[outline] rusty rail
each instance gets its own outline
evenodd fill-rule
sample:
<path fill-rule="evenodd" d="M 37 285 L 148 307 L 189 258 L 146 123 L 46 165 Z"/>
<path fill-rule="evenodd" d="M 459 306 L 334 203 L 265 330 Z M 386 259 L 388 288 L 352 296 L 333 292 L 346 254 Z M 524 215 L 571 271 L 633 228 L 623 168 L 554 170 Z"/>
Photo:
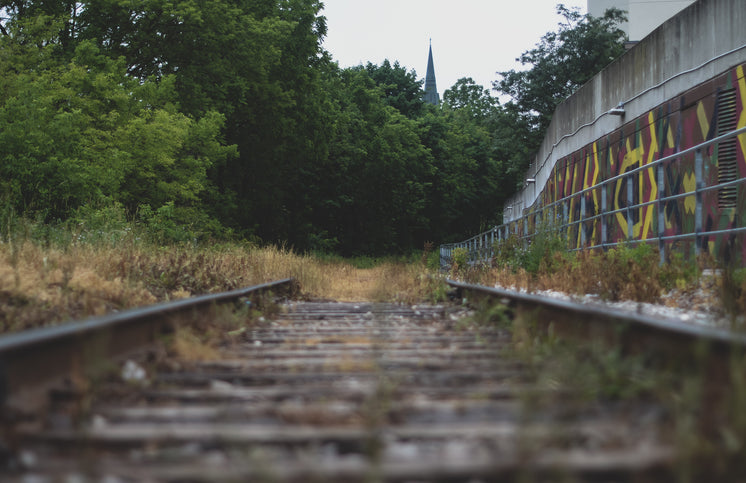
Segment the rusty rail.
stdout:
<path fill-rule="evenodd" d="M 540 331 L 581 341 L 605 341 L 609 346 L 618 347 L 627 352 L 654 353 L 662 357 L 678 359 L 684 364 L 691 363 L 691 354 L 708 354 L 708 363 L 714 364 L 714 371 L 722 370 L 731 355 L 746 352 L 746 334 L 724 329 L 680 322 L 672 319 L 652 317 L 632 312 L 496 288 L 447 280 L 447 284 L 456 289 L 459 295 L 477 299 L 493 299 L 506 306 L 514 313 L 516 320 L 528 321 Z"/>
<path fill-rule="evenodd" d="M 74 384 L 93 371 L 104 369 L 113 361 L 150 346 L 169 329 L 169 318 L 215 305 L 257 295 L 268 291 L 291 290 L 294 282 L 292 278 L 220 293 L 211 294 L 114 313 L 77 322 L 71 322 L 56 326 L 26 331 L 0 337 L 0 401 L 7 410 L 29 411 L 44 403 L 45 398 L 39 396 L 59 384 Z"/>

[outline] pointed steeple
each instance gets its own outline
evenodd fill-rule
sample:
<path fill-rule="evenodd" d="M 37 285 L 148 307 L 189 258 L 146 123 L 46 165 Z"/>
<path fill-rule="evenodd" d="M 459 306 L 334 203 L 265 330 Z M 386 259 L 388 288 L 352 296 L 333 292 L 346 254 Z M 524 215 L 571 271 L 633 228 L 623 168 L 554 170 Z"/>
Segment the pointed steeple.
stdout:
<path fill-rule="evenodd" d="M 437 106 L 439 103 L 439 95 L 437 91 L 432 52 L 432 45 L 430 41 L 427 69 L 425 81 L 425 89 L 424 102 Z"/>

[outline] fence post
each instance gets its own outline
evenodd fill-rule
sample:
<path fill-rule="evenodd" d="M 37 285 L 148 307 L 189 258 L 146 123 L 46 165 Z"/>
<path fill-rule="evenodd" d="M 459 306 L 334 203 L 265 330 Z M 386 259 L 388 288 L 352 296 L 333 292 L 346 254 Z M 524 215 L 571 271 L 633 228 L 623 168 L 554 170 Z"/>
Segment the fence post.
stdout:
<path fill-rule="evenodd" d="M 493 229 L 491 231 L 491 241 L 489 251 L 490 258 L 494 258 L 494 249 L 496 241 L 496 235 L 497 227 L 493 225 Z"/>
<path fill-rule="evenodd" d="M 601 190 L 601 241 L 602 249 L 606 251 L 607 237 L 607 222 L 606 218 L 607 204 L 607 193 L 608 191 L 606 183 L 603 183 L 600 188 Z"/>
<path fill-rule="evenodd" d="M 658 241 L 660 261 L 660 265 L 665 264 L 665 243 L 663 239 L 665 232 L 665 217 L 664 208 L 662 200 L 665 195 L 665 188 L 664 183 L 665 183 L 663 163 L 658 163 L 656 181 L 658 189 L 658 196 L 656 205 L 658 212 Z"/>
<path fill-rule="evenodd" d="M 443 268 L 448 265 L 447 264 L 447 247 L 442 245 L 440 247 L 440 253 L 439 264 L 441 268 Z"/>
<path fill-rule="evenodd" d="M 562 225 L 565 238 L 569 243 L 570 234 L 569 229 L 569 201 L 567 200 L 562 203 L 563 211 Z"/>
<path fill-rule="evenodd" d="M 634 225 L 632 217 L 632 206 L 634 203 L 634 194 L 633 177 L 630 175 L 626 175 L 627 181 L 627 192 L 626 209 L 627 231 L 627 236 L 628 240 L 632 240 L 634 236 Z"/>
<path fill-rule="evenodd" d="M 586 199 L 585 195 L 581 195 L 580 206 L 581 204 L 580 211 L 580 216 L 579 221 L 578 228 L 580 232 L 580 240 L 581 246 L 578 248 L 585 248 L 586 243 L 585 232 L 583 224 L 583 221 L 585 217 Z"/>
<path fill-rule="evenodd" d="M 702 149 L 697 149 L 694 153 L 694 197 L 696 204 L 694 210 L 694 239 L 695 253 L 698 257 L 702 252 L 702 189 L 704 186 L 704 181 L 702 178 Z"/>

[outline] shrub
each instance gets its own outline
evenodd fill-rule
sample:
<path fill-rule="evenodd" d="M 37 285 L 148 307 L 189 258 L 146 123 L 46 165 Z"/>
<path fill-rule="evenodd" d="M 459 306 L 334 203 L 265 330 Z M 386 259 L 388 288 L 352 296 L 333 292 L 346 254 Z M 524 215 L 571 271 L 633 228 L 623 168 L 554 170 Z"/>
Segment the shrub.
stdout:
<path fill-rule="evenodd" d="M 683 253 L 677 252 L 672 252 L 667 263 L 660 267 L 659 274 L 659 281 L 663 289 L 668 290 L 675 289 L 683 289 L 691 285 L 700 275 L 701 271 L 698 263 L 694 260 L 687 260 Z"/>
<path fill-rule="evenodd" d="M 92 243 L 117 243 L 132 233 L 133 224 L 127 217 L 125 207 L 119 202 L 103 202 L 94 204 L 87 204 L 77 209 L 67 224 L 75 242 Z"/>
<path fill-rule="evenodd" d="M 565 253 L 567 249 L 567 242 L 565 236 L 556 228 L 549 224 L 544 224 L 530 240 L 526 242 L 513 233 L 506 240 L 496 243 L 494 247 L 494 262 L 495 266 L 509 269 L 514 273 L 521 269 L 533 276 L 538 275 L 540 271 L 551 271 L 555 265 L 552 262 L 555 254 Z"/>
<path fill-rule="evenodd" d="M 512 234 L 506 239 L 495 243 L 493 250 L 495 255 L 493 262 L 496 267 L 507 268 L 514 272 L 521 267 L 521 261 L 523 258 L 524 249 L 522 240 L 516 234 Z"/>

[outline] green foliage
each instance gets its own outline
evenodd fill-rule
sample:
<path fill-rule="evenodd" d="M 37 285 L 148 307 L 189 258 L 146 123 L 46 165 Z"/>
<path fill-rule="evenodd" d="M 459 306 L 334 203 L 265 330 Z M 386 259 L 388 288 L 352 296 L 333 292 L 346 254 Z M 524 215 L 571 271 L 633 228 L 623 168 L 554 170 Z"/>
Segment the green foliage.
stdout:
<path fill-rule="evenodd" d="M 626 13 L 615 8 L 608 9 L 603 16 L 598 18 L 581 14 L 560 4 L 556 10 L 564 19 L 557 31 L 545 34 L 535 48 L 525 52 L 516 60 L 531 68 L 498 73 L 502 78 L 494 84 L 495 89 L 512 97 L 512 105 L 525 121 L 529 130 L 544 134 L 556 106 L 612 61 L 624 52 L 625 33 L 618 26 L 626 20 Z"/>
<path fill-rule="evenodd" d="M 440 262 L 440 255 L 439 251 L 435 250 L 436 251 L 432 251 L 424 253 L 425 259 L 425 265 L 426 269 L 432 272 L 437 272 L 441 269 Z"/>
<path fill-rule="evenodd" d="M 410 253 L 428 240 L 453 241 L 500 222 L 499 207 L 519 180 L 530 148 L 519 111 L 504 108 L 472 79 L 463 79 L 445 93 L 442 109 L 422 103 L 422 79 L 395 61 L 340 70 L 321 46 L 327 27 L 319 0 L 171 1 L 40 2 L 0 2 L 5 17 L 0 34 L 0 217 L 5 225 L 14 217 L 55 226 L 70 220 L 84 236 L 94 238 L 104 217 L 136 224 L 155 243 L 186 242 L 235 234 L 248 239 L 285 243 L 299 250 L 335 251 L 348 256 Z"/>
<path fill-rule="evenodd" d="M 0 38 L 0 51 L 5 58 L 2 87 L 4 101 L 0 102 L 0 167 L 2 199 L 6 209 L 46 222 L 83 217 L 89 220 L 93 212 L 84 207 L 108 205 L 127 208 L 131 216 L 140 203 L 198 205 L 208 188 L 207 170 L 215 164 L 224 163 L 236 150 L 221 143 L 224 116 L 211 111 L 198 121 L 174 111 L 175 79 L 166 77 L 157 82 L 137 80 L 126 75 L 127 68 L 122 59 L 112 59 L 91 41 L 82 40 L 69 49 L 69 61 L 60 56 L 48 30 L 38 34 L 45 42 L 39 45 L 25 43 L 30 29 L 21 20 L 11 25 L 11 34 Z M 26 64 L 30 66 L 19 73 L 17 67 Z M 85 227 L 86 236 L 94 235 Z"/>
<path fill-rule="evenodd" d="M 567 239 L 561 231 L 550 225 L 538 227 L 536 234 L 528 240 L 523 240 L 513 233 L 507 239 L 496 243 L 494 247 L 495 255 L 493 263 L 498 267 L 505 267 L 514 272 L 521 268 L 534 277 L 540 273 L 551 275 L 561 268 L 562 264 L 557 263 L 556 256 L 566 254 L 567 248 Z"/>
<path fill-rule="evenodd" d="M 491 96 L 489 91 L 482 86 L 476 84 L 471 77 L 459 79 L 455 84 L 444 92 L 443 101 L 444 108 L 462 113 L 468 117 L 477 120 L 484 121 L 495 115 L 499 105 L 499 101 Z"/>
<path fill-rule="evenodd" d="M 667 290 L 676 289 L 683 289 L 691 285 L 701 274 L 700 268 L 695 260 L 687 259 L 682 252 L 673 252 L 665 265 L 660 268 L 659 281 L 662 287 Z"/>
<path fill-rule="evenodd" d="M 424 80 L 417 80 L 417 73 L 413 70 L 409 72 L 396 61 L 392 64 L 386 58 L 380 66 L 368 62 L 365 67 L 365 71 L 381 90 L 386 104 L 396 109 L 404 116 L 410 118 L 418 117 L 422 113 L 424 106 L 422 87 Z"/>
<path fill-rule="evenodd" d="M 523 241 L 516 234 L 511 234 L 507 239 L 496 242 L 493 247 L 494 255 L 493 262 L 496 267 L 506 267 L 515 273 L 521 266 L 521 262 L 524 257 L 525 250 Z"/>
<path fill-rule="evenodd" d="M 121 203 L 102 200 L 98 203 L 84 205 L 75 210 L 68 222 L 70 232 L 74 234 L 75 242 L 94 244 L 103 243 L 113 245 L 126 239 L 134 237 L 133 224 L 124 207 Z"/>
<path fill-rule="evenodd" d="M 547 272 L 553 273 L 553 256 L 557 253 L 565 253 L 567 250 L 567 239 L 561 231 L 554 227 L 549 225 L 538 228 L 535 234 L 530 240 L 527 248 L 523 254 L 521 262 L 521 266 L 530 274 L 535 275 L 542 269 Z"/>
<path fill-rule="evenodd" d="M 428 147 L 432 156 L 432 166 L 426 187 L 427 199 L 431 202 L 425 208 L 426 217 L 431 223 L 432 236 L 441 239 L 461 240 L 481 227 L 492 226 L 500 221 L 497 207 L 502 203 L 504 195 L 501 182 L 504 177 L 493 147 L 494 139 L 487 127 L 464 113 L 445 108 L 441 111 L 431 110 L 420 119 L 421 141 Z"/>
<path fill-rule="evenodd" d="M 315 182 L 309 186 L 314 195 L 309 199 L 312 224 L 323 232 L 333 233 L 339 244 L 337 250 L 346 255 L 365 254 L 372 255 L 407 250 L 422 243 L 423 233 L 428 221 L 424 216 L 428 173 L 432 171 L 430 154 L 420 140 L 418 123 L 406 117 L 385 102 L 381 89 L 364 69 L 332 69 L 327 76 L 328 89 L 338 114 L 334 128 L 330 133 L 328 158 L 315 166 Z"/>
<path fill-rule="evenodd" d="M 608 9 L 603 16 L 598 18 L 581 14 L 560 4 L 556 12 L 564 18 L 557 30 L 544 35 L 534 48 L 523 53 L 517 59 L 525 68 L 498 73 L 500 78 L 492 84 L 496 91 L 511 98 L 494 118 L 493 128 L 497 158 L 503 162 L 504 179 L 508 188 L 504 196 L 510 196 L 523 185 L 524 174 L 541 143 L 554 111 L 558 105 L 612 61 L 625 51 L 626 34 L 618 27 L 626 18 L 625 13 L 615 8 Z"/>
<path fill-rule="evenodd" d="M 196 122 L 182 114 L 158 110 L 153 112 L 147 112 L 135 119 L 120 133 L 129 146 L 128 162 L 120 193 L 121 200 L 131 209 L 142 203 L 157 205 L 168 203 L 178 203 L 182 205 L 197 204 L 208 186 L 207 171 L 216 163 L 224 163 L 235 151 L 234 147 L 223 147 L 218 140 L 223 123 L 223 116 L 213 112 Z"/>
<path fill-rule="evenodd" d="M 645 243 L 640 243 L 635 245 L 623 244 L 607 252 L 599 262 L 598 271 L 615 275 L 613 276 L 600 277 L 598 284 L 601 297 L 610 300 L 630 299 L 647 302 L 655 301 L 660 294 L 661 290 L 658 279 L 659 267 L 659 257 L 652 245 Z"/>
<path fill-rule="evenodd" d="M 155 210 L 146 204 L 140 206 L 137 212 L 137 219 L 145 228 L 144 234 L 148 241 L 157 245 L 166 245 L 186 243 L 193 244 L 199 243 L 223 233 L 222 228 L 219 223 L 198 209 L 175 206 L 173 202 L 168 202 Z"/>

